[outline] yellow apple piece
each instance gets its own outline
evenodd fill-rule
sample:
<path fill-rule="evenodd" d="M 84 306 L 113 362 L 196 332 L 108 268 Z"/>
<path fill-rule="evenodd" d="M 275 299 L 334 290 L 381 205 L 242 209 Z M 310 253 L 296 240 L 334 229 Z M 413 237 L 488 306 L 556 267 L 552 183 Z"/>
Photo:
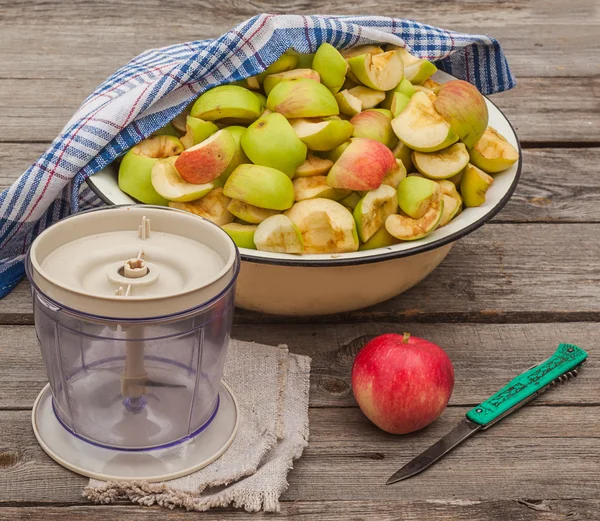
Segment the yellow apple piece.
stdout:
<path fill-rule="evenodd" d="M 398 209 L 398 203 L 396 191 L 393 187 L 386 185 L 381 185 L 378 189 L 368 192 L 358 203 L 354 209 L 353 213 L 357 226 L 357 230 L 360 240 L 364 242 L 368 241 L 384 224 L 388 216 L 397 213 Z"/>
<path fill-rule="evenodd" d="M 449 146 L 457 141 L 458 137 L 444 118 L 437 113 L 427 95 L 421 92 L 416 92 L 412 97 L 408 105 L 397 117 L 392 120 L 392 127 L 397 137 L 411 149 L 422 152 L 435 152 Z"/>
<path fill-rule="evenodd" d="M 359 99 L 362 103 L 362 110 L 364 110 L 375 107 L 381 102 L 385 99 L 385 92 L 380 91 L 372 89 L 367 87 L 361 86 L 357 86 L 348 90 L 349 94 Z"/>
<path fill-rule="evenodd" d="M 399 243 L 400 241 L 391 235 L 387 230 L 384 225 L 377 230 L 371 237 L 369 240 L 361 244 L 358 251 L 372 250 L 371 249 L 383 248 L 394 245 Z"/>
<path fill-rule="evenodd" d="M 357 251 L 359 244 L 355 221 L 350 211 L 339 203 L 329 199 L 318 198 L 299 201 L 289 210 L 285 214 L 296 224 L 302 236 L 304 245 L 304 251 L 311 254 L 330 253 L 340 253 Z"/>
<path fill-rule="evenodd" d="M 212 190 L 203 197 L 197 200 L 189 202 L 169 202 L 169 207 L 175 208 L 192 213 L 207 219 L 220 226 L 230 223 L 234 220 L 234 217 L 227 209 L 230 199 L 224 195 L 222 187 L 220 187 Z"/>
<path fill-rule="evenodd" d="M 462 196 L 465 207 L 476 207 L 482 205 L 486 199 L 486 192 L 493 183 L 493 178 L 489 175 L 473 165 L 468 164 L 463 171 L 462 178 L 460 184 L 460 192 Z"/>
<path fill-rule="evenodd" d="M 121 190 L 142 203 L 157 205 L 167 205 L 168 201 L 155 190 L 152 183 L 152 170 L 158 159 L 174 156 L 181 153 L 184 149 L 183 145 L 178 138 L 168 135 L 160 135 L 144 140 L 136 145 L 125 154 L 119 166 L 118 185 Z"/>
<path fill-rule="evenodd" d="M 213 183 L 199 184 L 193 184 L 187 182 L 181 178 L 174 165 L 176 157 L 171 157 L 157 160 L 152 168 L 151 177 L 152 185 L 158 194 L 170 201 L 183 202 L 189 202 L 201 198 L 214 188 Z"/>
<path fill-rule="evenodd" d="M 362 55 L 367 54 L 375 55 L 384 53 L 384 49 L 379 46 L 367 44 L 365 45 L 357 46 L 342 50 L 340 52 L 345 59 L 347 60 L 353 57 Z"/>
<path fill-rule="evenodd" d="M 389 51 L 384 53 L 374 54 L 365 54 L 352 57 L 348 59 L 348 63 L 355 77 L 364 85 L 370 88 L 381 91 L 387 91 L 396 87 L 401 81 L 403 77 L 404 65 L 402 59 L 397 51 Z"/>
<path fill-rule="evenodd" d="M 261 86 L 269 75 L 280 73 L 296 68 L 299 60 L 299 55 L 293 51 L 287 51 L 279 57 L 274 63 L 268 66 L 266 70 L 256 76 Z"/>
<path fill-rule="evenodd" d="M 343 114 L 347 116 L 353 116 L 361 112 L 363 107 L 361 99 L 351 94 L 349 90 L 343 90 L 335 94 L 335 98 L 337 102 L 339 107 L 339 111 Z"/>
<path fill-rule="evenodd" d="M 273 112 L 277 112 L 288 118 L 324 117 L 336 115 L 340 112 L 336 99 L 329 89 L 324 85 L 311 79 L 301 78 L 281 82 L 274 86 L 270 92 L 267 99 L 267 108 Z"/>
<path fill-rule="evenodd" d="M 345 198 L 350 194 L 350 190 L 340 190 L 332 188 L 328 185 L 326 176 L 311 176 L 309 177 L 300 177 L 293 180 L 293 182 L 295 193 L 295 201 L 299 201 L 307 199 L 320 198 L 332 199 L 333 200 L 338 201 Z"/>
<path fill-rule="evenodd" d="M 251 91 L 242 87 L 231 85 L 223 85 L 211 89 L 202 94 L 196 101 L 192 107 L 190 113 L 191 116 L 207 121 L 224 120 L 238 120 L 241 122 L 249 123 L 257 119 L 260 115 L 262 111 L 260 99 Z"/>
<path fill-rule="evenodd" d="M 396 167 L 390 172 L 386 175 L 382 181 L 382 185 L 387 185 L 397 189 L 401 181 L 407 177 L 407 171 L 402 161 L 396 158 Z"/>
<path fill-rule="evenodd" d="M 454 219 L 454 217 L 462 210 L 462 198 L 458 192 L 454 183 L 448 180 L 442 180 L 438 181 L 442 192 L 442 197 L 444 204 L 443 214 L 438 227 L 442 227 L 444 226 Z"/>
<path fill-rule="evenodd" d="M 412 160 L 414 165 L 420 173 L 429 178 L 435 180 L 451 178 L 461 172 L 469 162 L 469 154 L 466 147 L 463 143 L 456 143 L 448 147 L 437 152 L 428 153 L 418 152 L 412 152 Z"/>
<path fill-rule="evenodd" d="M 346 60 L 335 47 L 328 43 L 324 43 L 319 46 L 313 58 L 312 67 L 319 75 L 322 83 L 334 94 L 340 90 L 345 80 L 348 67 Z"/>
<path fill-rule="evenodd" d="M 280 82 L 295 79 L 299 79 L 304 78 L 319 82 L 321 79 L 319 74 L 317 71 L 310 69 L 295 69 L 270 75 L 265 78 L 263 85 L 264 92 L 268 96 L 272 89 Z"/>
<path fill-rule="evenodd" d="M 257 225 L 251 225 L 236 223 L 233 222 L 220 226 L 234 241 L 236 245 L 240 248 L 253 249 L 257 249 L 254 240 L 255 233 L 257 229 Z"/>
<path fill-rule="evenodd" d="M 473 148 L 469 150 L 470 160 L 472 164 L 488 173 L 497 173 L 507 169 L 515 163 L 519 157 L 517 150 L 500 134 L 494 128 L 488 127 L 479 141 L 476 142 Z"/>
<path fill-rule="evenodd" d="M 267 218 L 278 213 L 280 211 L 261 208 L 257 207 L 236 199 L 231 199 L 231 200 L 226 209 L 237 218 L 246 223 L 255 224 L 259 224 Z"/>
<path fill-rule="evenodd" d="M 401 141 L 399 141 L 392 151 L 396 159 L 399 159 L 403 164 L 407 172 L 413 171 L 414 167 L 412 161 L 412 150 L 406 145 Z"/>
<path fill-rule="evenodd" d="M 444 202 L 442 200 L 433 203 L 423 216 L 417 219 L 412 218 L 404 215 L 396 214 L 389 216 L 385 223 L 386 230 L 394 237 L 402 241 L 416 240 L 427 236 L 439 226 L 443 213 Z"/>
<path fill-rule="evenodd" d="M 333 161 L 315 155 L 309 151 L 305 162 L 297 168 L 295 175 L 295 178 L 315 176 L 326 175 L 333 165 Z"/>
<path fill-rule="evenodd" d="M 297 254 L 303 253 L 304 249 L 303 242 L 303 237 L 295 223 L 286 215 L 279 214 L 268 218 L 259 224 L 254 235 L 254 241 L 258 250 L 263 251 L 282 253 Z"/>
<path fill-rule="evenodd" d="M 353 130 L 353 126 L 351 122 L 345 121 L 336 116 L 326 118 L 312 118 L 314 119 L 301 118 L 295 119 L 290 122 L 299 139 L 310 149 L 316 151 L 327 151 L 332 150 L 346 141 L 352 136 Z"/>

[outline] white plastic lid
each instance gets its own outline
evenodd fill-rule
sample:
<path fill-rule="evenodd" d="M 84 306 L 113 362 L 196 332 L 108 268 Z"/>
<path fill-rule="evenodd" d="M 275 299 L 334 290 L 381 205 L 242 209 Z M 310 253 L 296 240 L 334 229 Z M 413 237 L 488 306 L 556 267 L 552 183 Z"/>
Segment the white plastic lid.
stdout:
<path fill-rule="evenodd" d="M 30 250 L 33 280 L 41 292 L 60 305 L 88 314 L 119 319 L 149 318 L 175 314 L 200 306 L 220 294 L 231 282 L 236 275 L 237 250 L 231 238 L 216 225 L 195 215 L 170 208 L 139 205 L 106 208 L 82 213 L 60 221 L 46 230 L 35 239 Z"/>

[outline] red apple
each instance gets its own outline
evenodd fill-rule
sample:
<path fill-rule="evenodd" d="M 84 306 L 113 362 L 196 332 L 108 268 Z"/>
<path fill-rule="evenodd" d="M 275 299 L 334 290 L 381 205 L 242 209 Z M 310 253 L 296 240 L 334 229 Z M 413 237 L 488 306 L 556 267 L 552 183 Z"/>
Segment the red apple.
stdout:
<path fill-rule="evenodd" d="M 394 434 L 405 434 L 424 428 L 439 417 L 447 405 L 452 393 L 454 382 L 454 373 L 452 364 L 446 353 L 438 346 L 426 340 L 405 334 L 404 336 L 396 334 L 386 334 L 376 337 L 365 345 L 357 355 L 352 370 L 352 387 L 355 398 L 363 413 L 376 425 L 384 431 Z"/>

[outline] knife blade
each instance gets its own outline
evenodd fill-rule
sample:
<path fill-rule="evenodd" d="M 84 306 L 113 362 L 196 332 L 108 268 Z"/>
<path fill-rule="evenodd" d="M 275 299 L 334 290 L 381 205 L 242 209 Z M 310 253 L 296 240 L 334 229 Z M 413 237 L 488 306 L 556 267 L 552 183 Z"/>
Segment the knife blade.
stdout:
<path fill-rule="evenodd" d="M 578 368 L 587 360 L 588 354 L 582 349 L 572 344 L 561 343 L 552 356 L 522 373 L 512 380 L 503 388 L 492 396 L 469 411 L 466 416 L 454 429 L 400 469 L 389 478 L 385 484 L 389 485 L 407 479 L 420 473 L 432 465 L 460 444 L 481 430 L 485 430 L 539 396 L 550 387 L 558 383 L 562 383 L 577 375 Z"/>

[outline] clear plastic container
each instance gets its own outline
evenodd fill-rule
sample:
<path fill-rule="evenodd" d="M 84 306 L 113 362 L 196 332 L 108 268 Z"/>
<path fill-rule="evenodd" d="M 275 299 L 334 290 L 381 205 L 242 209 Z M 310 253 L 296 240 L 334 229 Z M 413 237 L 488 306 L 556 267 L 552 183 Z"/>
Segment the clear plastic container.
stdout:
<path fill-rule="evenodd" d="M 187 301 L 177 302 L 177 295 L 182 291 L 175 291 L 173 299 L 166 298 L 154 299 L 149 289 L 145 288 L 145 296 L 125 302 L 111 296 L 83 295 L 85 287 L 61 287 L 59 292 L 47 281 L 52 279 L 44 272 L 42 248 L 28 255 L 26 268 L 32 287 L 35 326 L 52 392 L 55 414 L 64 427 L 73 434 L 92 443 L 122 450 L 140 450 L 163 447 L 183 441 L 202 431 L 215 415 L 219 405 L 218 392 L 230 336 L 234 306 L 235 283 L 239 269 L 239 258 L 236 248 L 224 243 L 225 251 L 233 251 L 235 257 L 212 292 L 201 288 L 209 299 L 195 307 L 173 312 L 173 307 L 189 301 L 189 287 L 185 288 Z M 96 297 L 103 309 L 113 300 L 115 306 L 126 305 L 137 318 L 104 316 L 88 312 L 93 306 Z M 146 304 L 152 309 L 165 308 L 162 316 L 138 317 Z M 198 223 L 197 240 L 201 243 L 208 222 L 191 215 Z M 68 300 L 73 289 L 80 293 L 67 302 L 58 302 L 56 294 Z M 73 308 L 83 298 L 86 312 Z M 68 230 L 63 230 L 57 237 L 69 236 Z M 209 228 L 210 233 L 226 233 Z M 145 213 L 150 213 L 149 207 L 142 207 Z M 227 235 L 223 240 L 231 242 Z M 62 222 L 78 219 L 74 217 Z"/>

